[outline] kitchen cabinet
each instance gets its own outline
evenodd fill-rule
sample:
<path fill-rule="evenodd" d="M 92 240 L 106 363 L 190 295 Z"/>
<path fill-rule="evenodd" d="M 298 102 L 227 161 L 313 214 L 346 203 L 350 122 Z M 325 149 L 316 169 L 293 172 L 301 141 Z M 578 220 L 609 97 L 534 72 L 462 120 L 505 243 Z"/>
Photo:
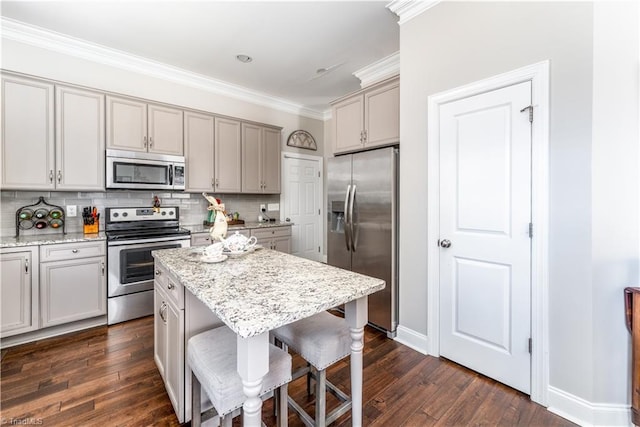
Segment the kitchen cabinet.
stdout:
<path fill-rule="evenodd" d="M 0 250 L 0 333 L 5 337 L 16 335 L 35 330 L 39 328 L 38 317 L 39 298 L 38 291 L 38 246 L 31 247 L 9 248 Z"/>
<path fill-rule="evenodd" d="M 111 96 L 106 96 L 107 109 L 106 114 L 107 128 L 106 132 L 107 142 L 107 148 L 112 149 L 183 156 L 184 152 L 183 141 L 183 110 L 159 104 L 148 103 L 137 99 Z"/>
<path fill-rule="evenodd" d="M 40 246 L 40 307 L 41 327 L 48 327 L 104 315 L 106 314 L 106 263 L 104 242 L 79 242 Z"/>
<path fill-rule="evenodd" d="M 2 75 L 3 93 L 3 123 L 1 188 L 47 190 L 104 191 L 104 128 L 104 94 L 78 88 L 56 85 L 43 81 Z"/>
<path fill-rule="evenodd" d="M 2 148 L 0 182 L 2 188 L 45 190 L 55 189 L 54 175 L 55 171 L 54 128 L 54 85 L 48 82 L 34 79 L 30 79 L 2 74 Z"/>
<path fill-rule="evenodd" d="M 332 104 L 333 124 L 334 154 L 360 150 L 398 143 L 399 139 L 399 78 L 395 77 L 360 91 L 345 98 L 340 99 Z"/>
<path fill-rule="evenodd" d="M 266 248 L 275 250 L 287 253 L 291 253 L 291 226 L 282 226 L 280 227 L 273 227 L 254 229 L 251 230 L 251 235 L 257 237 L 257 243 Z"/>
<path fill-rule="evenodd" d="M 215 190 L 214 157 L 214 116 L 197 113 L 195 112 L 185 111 L 184 116 L 184 147 L 186 166 L 186 182 L 185 191 L 190 192 L 209 192 Z"/>
<path fill-rule="evenodd" d="M 279 130 L 252 124 L 242 123 L 242 193 L 251 193 L 280 194 L 280 166 L 281 144 L 281 133 Z"/>
<path fill-rule="evenodd" d="M 215 177 L 214 181 L 216 193 L 239 193 L 242 189 L 241 173 L 242 167 L 242 159 L 241 154 L 242 150 L 241 137 L 241 122 L 239 121 L 225 118 L 215 117 L 215 124 L 214 165 Z"/>
<path fill-rule="evenodd" d="M 184 352 L 185 348 L 184 331 L 184 287 L 173 278 L 170 273 L 156 264 L 154 287 L 154 359 L 165 384 L 166 390 L 176 414 L 184 414 L 184 401 L 185 397 L 184 380 Z"/>
<path fill-rule="evenodd" d="M 57 190 L 86 190 L 102 191 L 105 187 L 105 113 L 104 107 L 105 97 L 102 93 L 62 86 L 56 86 L 56 136 L 55 153 L 56 175 L 55 184 Z"/>
<path fill-rule="evenodd" d="M 191 246 L 207 246 L 211 244 L 211 238 L 209 232 L 205 231 L 206 232 L 197 232 L 191 234 Z M 249 229 L 236 230 L 229 228 L 227 233 L 227 237 L 237 232 L 247 237 L 252 236 Z"/>

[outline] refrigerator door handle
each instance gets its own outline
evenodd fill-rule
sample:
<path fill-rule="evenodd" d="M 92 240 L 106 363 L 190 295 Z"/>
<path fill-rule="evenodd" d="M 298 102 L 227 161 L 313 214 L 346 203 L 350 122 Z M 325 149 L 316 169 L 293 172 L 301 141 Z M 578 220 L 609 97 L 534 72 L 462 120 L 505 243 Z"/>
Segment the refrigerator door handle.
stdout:
<path fill-rule="evenodd" d="M 356 192 L 357 188 L 355 183 L 352 188 L 350 200 L 349 213 L 349 222 L 348 222 L 350 230 L 351 244 L 351 248 L 352 252 L 356 252 L 357 244 L 357 234 L 358 230 L 354 228 L 354 208 L 356 196 Z"/>
<path fill-rule="evenodd" d="M 348 185 L 347 187 L 344 204 L 344 213 L 345 217 L 344 222 L 344 230 L 345 240 L 347 251 L 351 251 L 350 243 L 351 237 L 349 232 L 350 230 L 350 221 L 351 219 L 349 215 L 348 209 L 350 197 L 351 189 L 351 185 Z"/>

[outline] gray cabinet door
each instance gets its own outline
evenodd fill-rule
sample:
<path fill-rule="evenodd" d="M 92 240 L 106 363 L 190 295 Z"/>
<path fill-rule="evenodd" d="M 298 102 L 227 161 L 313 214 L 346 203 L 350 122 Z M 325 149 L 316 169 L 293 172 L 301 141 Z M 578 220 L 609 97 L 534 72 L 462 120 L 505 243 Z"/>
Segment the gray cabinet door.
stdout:
<path fill-rule="evenodd" d="M 42 327 L 46 327 L 98 316 L 106 314 L 106 290 L 105 257 L 93 257 L 40 263 L 40 291 Z"/>
<path fill-rule="evenodd" d="M 148 104 L 148 151 L 152 153 L 174 155 L 182 156 L 184 152 L 183 143 L 183 110 L 155 104 Z"/>
<path fill-rule="evenodd" d="M 154 292 L 154 359 L 159 372 L 164 380 L 166 376 L 166 357 L 168 345 L 168 327 L 165 313 L 166 307 L 166 298 L 160 287 L 156 282 Z"/>
<path fill-rule="evenodd" d="M 390 82 L 364 93 L 364 115 L 365 119 L 364 128 L 366 132 L 364 142 L 365 147 L 371 147 L 391 144 L 399 141 L 399 80 L 395 79 Z"/>
<path fill-rule="evenodd" d="M 34 262 L 37 263 L 36 249 L 28 249 L 16 252 L 3 252 L 0 256 L 0 331 L 4 337 L 20 334 L 38 329 L 38 311 L 37 274 L 33 274 Z"/>
<path fill-rule="evenodd" d="M 261 193 L 263 188 L 262 175 L 262 127 L 244 123 L 242 125 L 242 192 L 247 193 Z"/>
<path fill-rule="evenodd" d="M 147 152 L 147 104 L 133 99 L 107 96 L 106 101 L 107 106 L 106 113 L 107 131 L 106 129 L 107 148 L 114 149 Z"/>
<path fill-rule="evenodd" d="M 264 193 L 277 194 L 281 193 L 281 131 L 268 128 L 264 128 L 263 135 L 263 143 L 262 154 L 263 160 L 262 175 L 263 187 L 262 189 Z"/>
<path fill-rule="evenodd" d="M 2 75 L 2 125 L 0 186 L 4 189 L 12 188 L 17 189 L 54 189 L 54 85 L 42 81 Z"/>
<path fill-rule="evenodd" d="M 105 98 L 103 94 L 69 87 L 56 86 L 56 189 L 61 190 L 91 190 L 100 191 L 104 190 L 105 164 Z"/>
<path fill-rule="evenodd" d="M 272 242 L 272 249 L 282 252 L 287 253 L 291 253 L 291 238 L 289 237 L 281 237 L 279 238 L 274 238 Z"/>
<path fill-rule="evenodd" d="M 341 101 L 333 106 L 334 149 L 334 153 L 346 152 L 361 149 L 363 145 L 363 135 L 364 97 L 360 94 Z"/>
<path fill-rule="evenodd" d="M 236 193 L 241 192 L 241 125 L 240 121 L 216 117 L 215 120 L 215 186 L 215 192 L 226 193 Z"/>
<path fill-rule="evenodd" d="M 186 191 L 195 192 L 215 191 L 214 162 L 214 117 L 193 112 L 185 111 L 184 116 L 184 137 L 186 169 Z"/>

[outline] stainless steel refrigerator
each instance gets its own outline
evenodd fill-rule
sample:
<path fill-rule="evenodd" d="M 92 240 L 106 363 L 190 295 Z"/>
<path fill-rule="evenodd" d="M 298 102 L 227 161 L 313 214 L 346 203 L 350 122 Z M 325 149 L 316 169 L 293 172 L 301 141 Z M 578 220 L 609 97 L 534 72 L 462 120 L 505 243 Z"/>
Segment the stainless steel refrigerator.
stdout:
<path fill-rule="evenodd" d="M 370 295 L 368 300 L 369 314 L 368 319 L 371 324 L 386 331 L 388 336 L 395 337 L 398 320 L 397 299 L 397 244 L 398 228 L 397 224 L 398 194 L 398 147 L 379 149 L 334 157 L 329 159 L 327 166 L 328 210 L 328 264 L 385 280 L 386 286 L 384 290 Z"/>

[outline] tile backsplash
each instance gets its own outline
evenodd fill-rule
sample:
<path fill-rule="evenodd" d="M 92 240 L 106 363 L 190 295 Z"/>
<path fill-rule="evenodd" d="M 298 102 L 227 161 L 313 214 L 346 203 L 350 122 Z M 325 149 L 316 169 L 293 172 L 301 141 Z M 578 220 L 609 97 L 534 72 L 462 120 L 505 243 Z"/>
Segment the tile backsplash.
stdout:
<path fill-rule="evenodd" d="M 96 206 L 101 215 L 100 222 L 100 231 L 104 231 L 104 208 L 109 207 L 151 207 L 153 198 L 156 194 L 161 200 L 162 206 L 178 206 L 180 210 L 181 225 L 200 225 L 207 216 L 207 209 L 208 203 L 200 193 L 137 191 L 125 191 L 117 190 L 105 192 L 49 192 L 27 191 L 0 191 L 0 236 L 15 236 L 15 215 L 17 210 L 23 206 L 37 203 L 41 195 L 47 203 L 65 208 L 68 204 L 77 206 L 78 216 L 66 218 L 66 232 L 82 232 L 82 207 L 89 206 Z M 208 193 L 219 198 L 223 202 L 228 213 L 238 212 L 241 219 L 252 222 L 257 221 L 261 204 L 279 204 L 280 195 L 222 194 Z M 38 230 L 20 230 L 20 235 L 61 233 L 57 230 L 49 229 Z M 279 211 L 267 211 L 268 216 L 279 219 Z"/>

